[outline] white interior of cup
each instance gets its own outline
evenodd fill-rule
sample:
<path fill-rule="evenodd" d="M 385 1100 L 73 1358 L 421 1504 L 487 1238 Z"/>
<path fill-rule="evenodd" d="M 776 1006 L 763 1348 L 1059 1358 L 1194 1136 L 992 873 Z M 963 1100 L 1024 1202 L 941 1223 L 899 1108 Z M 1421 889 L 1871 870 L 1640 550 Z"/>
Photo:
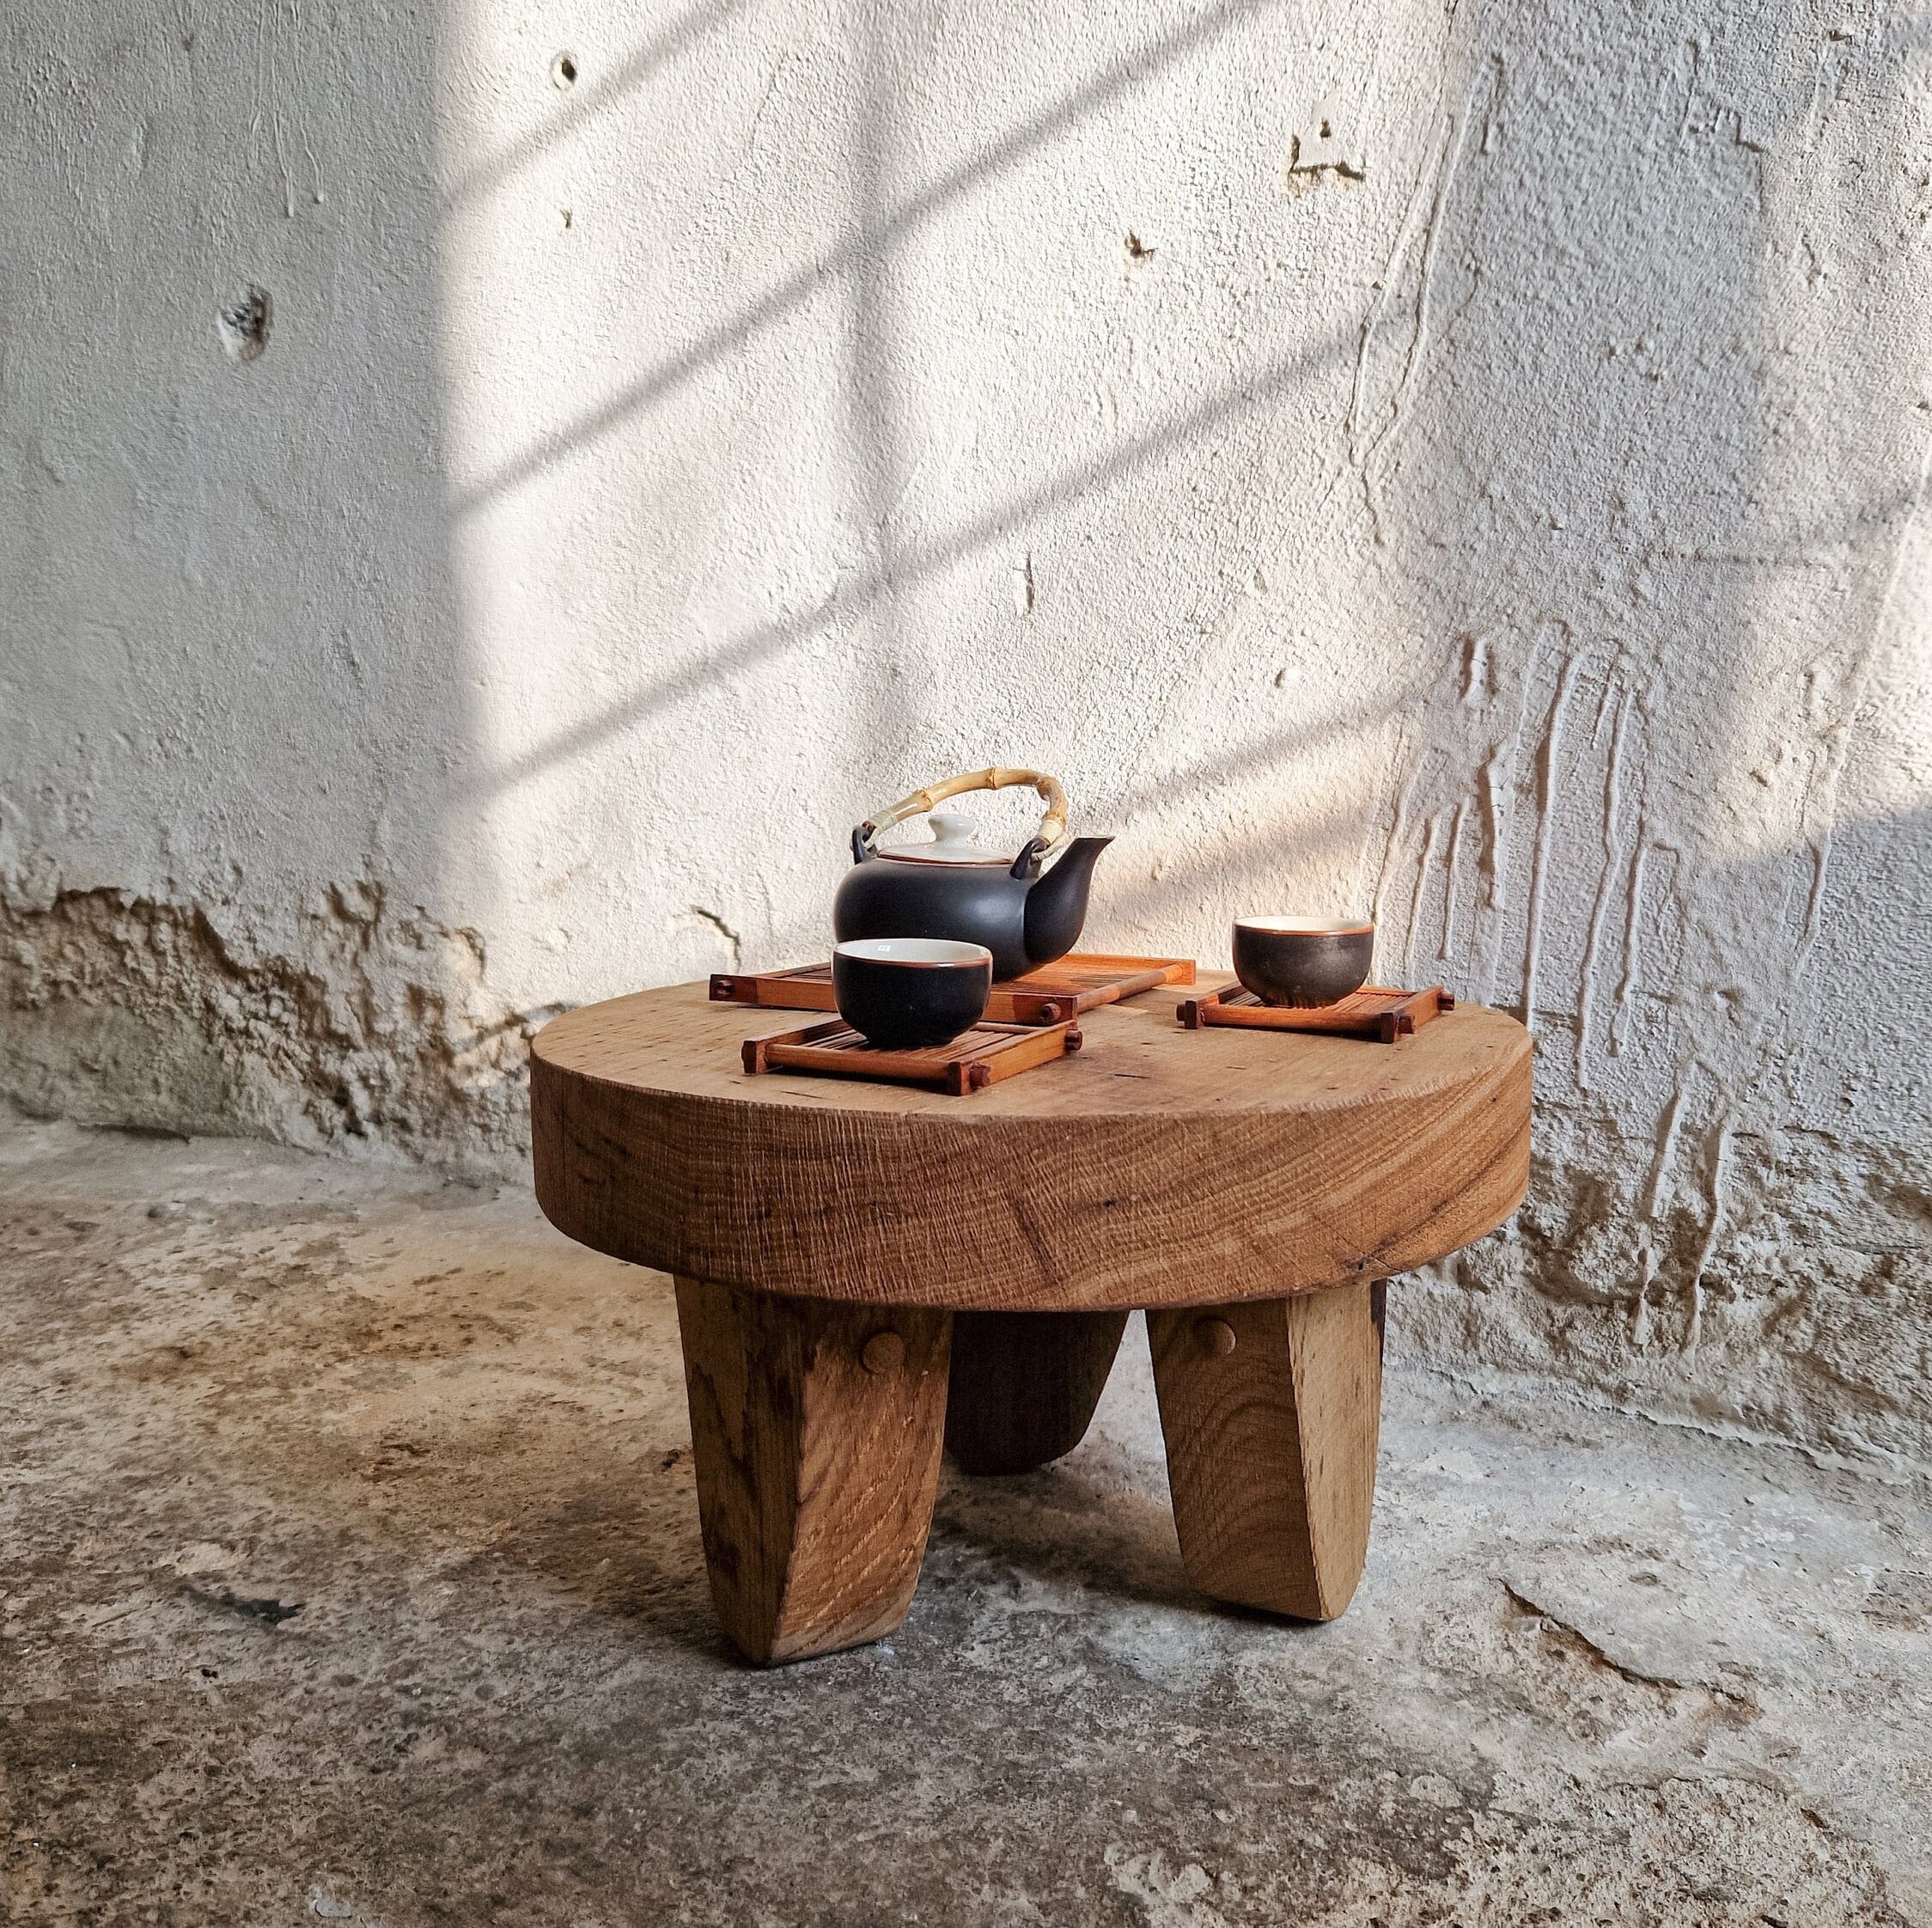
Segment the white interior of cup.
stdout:
<path fill-rule="evenodd" d="M 1235 919 L 1235 928 L 1275 934 L 1326 936 L 1372 933 L 1374 926 L 1371 921 L 1358 918 L 1334 920 L 1291 916 L 1270 916 L 1263 917 L 1244 917 Z"/>
<path fill-rule="evenodd" d="M 920 966 L 958 966 L 991 962 L 991 953 L 986 947 L 956 941 L 905 938 L 851 941 L 837 944 L 835 954 L 862 961 Z"/>

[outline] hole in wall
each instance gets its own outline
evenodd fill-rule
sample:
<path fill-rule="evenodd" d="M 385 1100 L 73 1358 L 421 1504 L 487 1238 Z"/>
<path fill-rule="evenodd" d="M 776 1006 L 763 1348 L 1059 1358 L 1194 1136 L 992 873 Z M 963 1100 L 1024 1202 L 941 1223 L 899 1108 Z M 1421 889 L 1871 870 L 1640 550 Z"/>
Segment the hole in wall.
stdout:
<path fill-rule="evenodd" d="M 568 90 L 576 83 L 578 73 L 577 64 L 574 55 L 568 52 L 562 52 L 558 54 L 552 61 L 550 71 L 553 85 L 562 90 Z"/>
<path fill-rule="evenodd" d="M 243 363 L 259 358 L 265 351 L 271 323 L 272 304 L 268 290 L 251 284 L 222 304 L 217 312 L 217 328 L 225 351 L 232 361 Z"/>

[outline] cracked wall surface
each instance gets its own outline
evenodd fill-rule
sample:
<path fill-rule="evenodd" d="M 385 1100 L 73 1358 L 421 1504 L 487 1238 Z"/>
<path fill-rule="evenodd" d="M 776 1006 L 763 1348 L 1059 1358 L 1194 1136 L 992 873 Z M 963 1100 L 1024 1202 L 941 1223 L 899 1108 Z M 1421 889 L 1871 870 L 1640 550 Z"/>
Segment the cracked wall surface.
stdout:
<path fill-rule="evenodd" d="M 1385 979 L 1430 982 L 1522 1012 L 1539 1034 L 1537 1174 L 1515 1227 L 1406 1288 L 1416 1340 L 1452 1371 L 1531 1375 L 1691 1423 L 1859 1455 L 1932 1454 L 1932 1197 L 1926 1036 L 1932 1029 L 1932 547 L 1926 531 L 1932 41 L 1892 0 L 1689 7 L 1079 3 L 957 11 L 758 0 L 575 8 L 565 21 L 491 0 L 384 16 L 26 3 L 5 24 L 0 497 L 11 588 L 0 609 L 0 1070 L 33 1109 L 503 1162 L 519 1156 L 519 1040 L 547 1009 L 729 966 L 782 966 L 820 952 L 850 824 L 918 783 L 995 759 L 1055 771 L 1082 827 L 1118 833 L 1096 876 L 1093 941 L 1220 961 L 1238 911 L 1374 909 Z M 1025 812 L 1009 799 L 982 807 L 989 835 L 1017 843 Z"/>

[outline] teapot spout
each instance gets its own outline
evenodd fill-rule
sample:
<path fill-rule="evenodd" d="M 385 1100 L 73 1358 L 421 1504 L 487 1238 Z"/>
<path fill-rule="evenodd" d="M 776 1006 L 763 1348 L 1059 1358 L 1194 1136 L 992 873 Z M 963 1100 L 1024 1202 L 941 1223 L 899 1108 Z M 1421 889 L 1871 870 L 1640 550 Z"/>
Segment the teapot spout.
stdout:
<path fill-rule="evenodd" d="M 1078 940 L 1087 912 L 1092 872 L 1096 860 L 1112 839 L 1106 836 L 1087 836 L 1073 839 L 1053 865 L 1028 886 L 1024 912 L 1024 944 L 1030 967 L 1037 968 L 1070 952 Z"/>

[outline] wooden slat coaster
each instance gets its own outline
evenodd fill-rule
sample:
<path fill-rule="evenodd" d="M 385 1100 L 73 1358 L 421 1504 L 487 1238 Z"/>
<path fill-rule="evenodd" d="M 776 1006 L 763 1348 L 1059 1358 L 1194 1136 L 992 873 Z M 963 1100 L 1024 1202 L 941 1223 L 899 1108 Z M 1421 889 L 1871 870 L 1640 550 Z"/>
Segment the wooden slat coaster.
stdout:
<path fill-rule="evenodd" d="M 765 1008 L 832 1011 L 837 1010 L 829 961 L 778 972 L 752 973 L 712 973 L 708 991 L 711 1001 Z"/>
<path fill-rule="evenodd" d="M 1313 1008 L 1269 1006 L 1238 985 L 1179 1004 L 1176 1015 L 1184 1027 L 1233 1026 L 1356 1037 L 1391 1045 L 1455 1006 L 1455 998 L 1441 985 L 1414 991 L 1368 985 L 1332 1005 Z"/>
<path fill-rule="evenodd" d="M 994 983 L 985 1016 L 988 1022 L 1032 1024 L 1062 1022 L 1086 1011 L 1166 984 L 1192 985 L 1198 967 L 1191 960 L 1074 953 L 1021 978 Z M 714 974 L 710 980 L 710 1000 L 768 1008 L 832 1011 L 837 1009 L 828 962 L 772 973 Z"/>
<path fill-rule="evenodd" d="M 994 985 L 986 1016 L 992 1020 L 1030 1024 L 1058 1022 L 1163 985 L 1192 985 L 1198 967 L 1192 960 L 1072 953 L 1019 979 Z"/>
<path fill-rule="evenodd" d="M 945 1045 L 917 1051 L 875 1050 L 839 1018 L 794 1031 L 743 1041 L 743 1063 L 747 1073 L 796 1071 L 923 1085 L 961 1096 L 1080 1050 L 1082 1041 L 1080 1028 L 1070 1022 L 1045 1026 L 982 1022 Z"/>

